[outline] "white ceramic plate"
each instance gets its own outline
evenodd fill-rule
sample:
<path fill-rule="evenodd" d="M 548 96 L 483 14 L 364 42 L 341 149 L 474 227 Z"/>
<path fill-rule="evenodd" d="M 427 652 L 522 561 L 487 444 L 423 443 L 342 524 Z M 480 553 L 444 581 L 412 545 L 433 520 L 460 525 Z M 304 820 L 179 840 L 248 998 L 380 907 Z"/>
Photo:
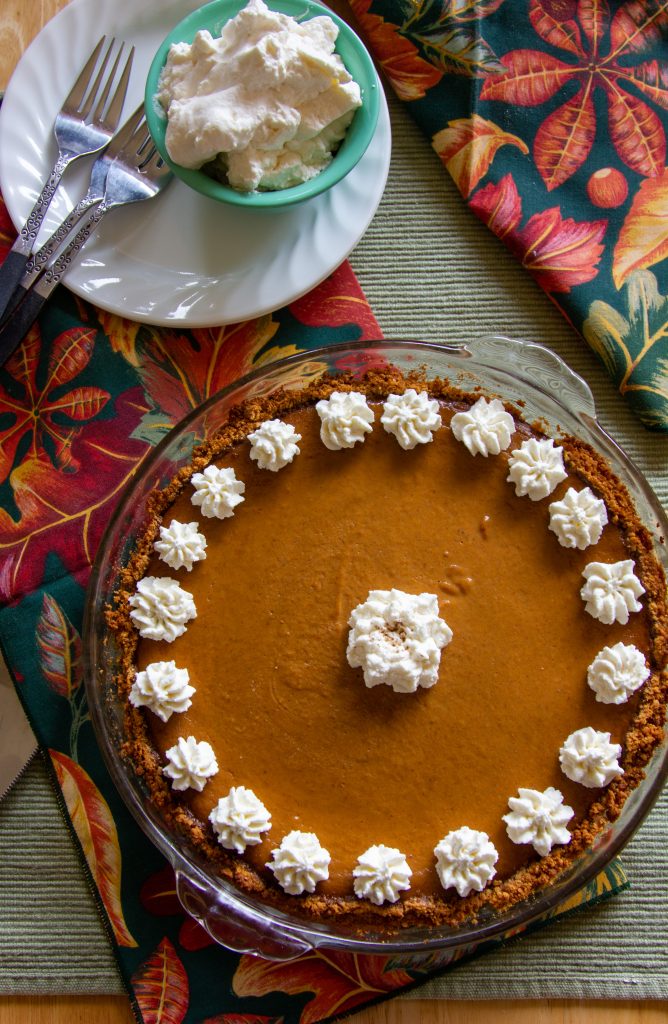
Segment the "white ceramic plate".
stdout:
<path fill-rule="evenodd" d="M 387 106 L 383 96 L 377 133 L 360 163 L 345 179 L 320 197 L 281 212 L 233 209 L 195 193 L 175 180 L 164 193 L 149 202 L 111 212 L 86 247 L 82 259 L 68 271 L 65 282 L 72 291 L 108 311 L 158 325 L 209 326 L 253 318 L 286 305 L 317 285 L 348 256 L 367 228 L 382 197 L 390 164 L 391 136 Z M 201 0 L 72 0 L 42 31 L 25 52 L 8 86 L 0 115 L 0 185 L 13 223 L 23 225 L 56 156 L 51 127 L 59 106 L 98 38 L 105 33 L 136 45 L 136 54 L 124 113 L 129 114 L 142 100 L 146 73 L 156 49 L 169 30 Z M 68 169 L 39 239 L 46 237 L 85 191 L 91 162 L 85 158 Z"/>

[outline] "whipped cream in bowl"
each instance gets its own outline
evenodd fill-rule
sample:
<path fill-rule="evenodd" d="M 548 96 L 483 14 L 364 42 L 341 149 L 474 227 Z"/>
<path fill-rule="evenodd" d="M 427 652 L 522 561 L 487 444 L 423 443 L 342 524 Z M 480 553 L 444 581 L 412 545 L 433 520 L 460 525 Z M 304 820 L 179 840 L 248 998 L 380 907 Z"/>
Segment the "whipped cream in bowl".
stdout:
<path fill-rule="evenodd" d="M 345 22 L 313 0 L 280 0 L 267 4 L 262 0 L 217 0 L 187 15 L 169 34 L 157 52 L 148 75 L 145 96 L 147 124 L 159 152 L 185 184 L 218 201 L 273 210 L 314 197 L 341 180 L 359 162 L 374 134 L 380 105 L 380 84 L 372 61 L 362 42 Z"/>

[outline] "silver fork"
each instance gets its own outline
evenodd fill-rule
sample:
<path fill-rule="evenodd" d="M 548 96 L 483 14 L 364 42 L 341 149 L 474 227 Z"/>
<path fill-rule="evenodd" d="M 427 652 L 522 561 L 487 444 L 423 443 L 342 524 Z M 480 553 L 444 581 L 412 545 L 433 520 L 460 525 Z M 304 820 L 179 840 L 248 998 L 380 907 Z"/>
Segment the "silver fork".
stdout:
<path fill-rule="evenodd" d="M 105 50 L 107 38 L 103 36 L 96 46 L 57 115 L 53 127 L 58 149 L 58 156 L 47 181 L 8 255 L 0 268 L 0 317 L 4 313 L 16 285 L 24 270 L 43 220 L 65 170 L 77 158 L 96 153 L 109 142 L 118 124 L 127 90 L 134 54 L 132 47 L 115 86 L 114 82 L 119 71 L 125 43 L 121 43 L 114 60 L 112 56 L 116 43 L 113 38 Z M 101 64 L 97 66 L 102 54 Z"/>
<path fill-rule="evenodd" d="M 89 184 L 86 193 L 43 245 L 30 256 L 20 281 L 12 297 L 12 307 L 18 305 L 32 284 L 45 268 L 50 260 L 83 217 L 91 208 L 103 200 L 109 168 L 118 155 L 130 141 L 144 119 L 144 107 L 143 102 L 128 119 L 93 163 Z"/>
<path fill-rule="evenodd" d="M 172 173 L 154 147 L 143 116 L 138 126 L 108 168 L 103 198 L 91 211 L 73 238 L 35 281 L 22 300 L 0 329 L 0 366 L 6 361 L 30 328 L 42 307 L 105 215 L 115 207 L 149 199 L 160 193 L 172 178 Z"/>

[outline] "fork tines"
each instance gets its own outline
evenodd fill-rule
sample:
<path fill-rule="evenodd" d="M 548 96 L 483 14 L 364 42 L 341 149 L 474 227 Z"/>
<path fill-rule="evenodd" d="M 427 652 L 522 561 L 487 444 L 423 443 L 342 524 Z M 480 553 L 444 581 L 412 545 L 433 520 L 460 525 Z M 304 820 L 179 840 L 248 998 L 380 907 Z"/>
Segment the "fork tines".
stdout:
<path fill-rule="evenodd" d="M 97 68 L 98 62 L 108 40 L 104 35 L 97 44 L 64 103 L 63 110 L 85 119 L 92 115 L 93 120 L 113 131 L 118 123 L 127 90 L 134 54 L 134 45 L 127 49 L 125 43 L 121 41 L 109 72 L 109 69 L 116 43 L 115 37 L 111 39 Z M 125 50 L 126 56 L 122 70 L 117 78 Z"/>

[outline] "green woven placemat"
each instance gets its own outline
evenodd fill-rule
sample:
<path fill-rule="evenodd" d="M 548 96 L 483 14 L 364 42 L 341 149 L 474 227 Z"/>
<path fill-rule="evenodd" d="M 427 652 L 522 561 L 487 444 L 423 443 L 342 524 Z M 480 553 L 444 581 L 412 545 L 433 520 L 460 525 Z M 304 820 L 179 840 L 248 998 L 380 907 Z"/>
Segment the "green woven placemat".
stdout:
<path fill-rule="evenodd" d="M 503 333 L 543 343 L 554 349 L 590 382 L 603 427 L 610 430 L 651 481 L 663 503 L 668 505 L 668 438 L 646 433 L 633 417 L 593 355 L 528 276 L 466 208 L 438 160 L 404 110 L 390 98 L 394 134 L 392 167 L 387 189 L 377 216 L 350 259 L 386 336 L 463 343 L 483 333 Z M 664 795 L 623 856 L 632 889 L 462 967 L 403 998 L 654 998 L 668 998 L 668 793 Z M 0 993 L 117 993 L 123 991 L 106 938 L 41 763 L 35 761 L 0 806 Z"/>

